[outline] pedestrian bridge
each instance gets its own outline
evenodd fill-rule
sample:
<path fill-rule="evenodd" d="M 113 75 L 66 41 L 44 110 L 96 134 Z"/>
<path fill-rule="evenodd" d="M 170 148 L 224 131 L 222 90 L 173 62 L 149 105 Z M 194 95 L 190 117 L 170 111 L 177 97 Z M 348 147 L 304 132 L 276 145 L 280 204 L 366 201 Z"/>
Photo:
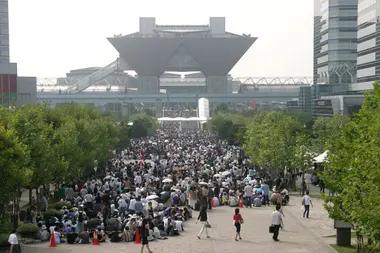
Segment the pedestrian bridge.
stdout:
<path fill-rule="evenodd" d="M 287 101 L 298 97 L 298 93 L 295 89 L 290 91 L 271 91 L 265 92 L 243 93 L 219 94 L 144 94 L 128 93 L 124 94 L 116 92 L 83 92 L 71 95 L 46 92 L 39 92 L 37 96 L 37 102 L 48 102 L 52 105 L 69 102 L 74 102 L 82 104 L 96 104 L 103 105 L 109 103 L 155 103 L 159 102 L 164 103 L 197 103 L 199 98 L 205 98 L 209 99 L 210 103 L 225 103 L 229 102 L 238 103 L 246 103 L 252 101 L 256 102 Z"/>

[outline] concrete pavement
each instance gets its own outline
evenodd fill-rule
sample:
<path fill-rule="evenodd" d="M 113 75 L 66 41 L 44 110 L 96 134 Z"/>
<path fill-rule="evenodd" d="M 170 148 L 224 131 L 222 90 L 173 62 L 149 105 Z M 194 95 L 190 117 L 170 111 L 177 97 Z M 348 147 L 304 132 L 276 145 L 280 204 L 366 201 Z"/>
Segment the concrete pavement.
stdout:
<path fill-rule="evenodd" d="M 199 231 L 201 224 L 195 224 L 195 218 L 185 223 L 185 232 L 181 233 L 181 236 L 149 243 L 153 252 L 179 253 L 202 252 L 224 253 L 245 252 L 256 252 L 267 253 L 279 251 L 283 253 L 331 253 L 335 252 L 329 245 L 333 239 L 324 237 L 335 233 L 332 227 L 332 223 L 323 209 L 321 200 L 314 200 L 314 204 L 315 208 L 311 210 L 311 214 L 310 219 L 303 219 L 301 211 L 301 198 L 296 197 L 292 197 L 291 206 L 284 207 L 286 218 L 284 219 L 285 229 L 280 231 L 279 238 L 281 242 L 274 242 L 268 232 L 270 221 L 270 216 L 275 207 L 247 208 L 242 208 L 241 212 L 245 222 L 242 226 L 242 234 L 243 240 L 238 242 L 234 241 L 235 230 L 232 224 L 232 217 L 234 212 L 234 208 L 226 207 L 219 207 L 214 209 L 209 213 L 209 217 L 212 227 L 209 232 L 211 239 L 202 238 L 200 241 L 196 236 Z M 141 246 L 130 243 L 107 243 L 100 246 L 84 245 L 70 245 L 64 244 L 52 249 L 48 248 L 47 244 L 26 245 L 23 252 L 32 253 L 36 253 L 55 252 L 59 253 L 70 252 L 93 253 L 102 253 L 113 252 L 126 253 L 139 252 Z"/>

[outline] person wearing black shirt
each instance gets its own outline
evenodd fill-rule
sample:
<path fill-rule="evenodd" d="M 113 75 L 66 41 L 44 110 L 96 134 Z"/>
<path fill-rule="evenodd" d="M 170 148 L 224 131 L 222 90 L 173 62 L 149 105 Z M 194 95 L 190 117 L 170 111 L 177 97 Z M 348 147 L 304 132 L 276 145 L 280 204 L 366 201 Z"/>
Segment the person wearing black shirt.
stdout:
<path fill-rule="evenodd" d="M 202 225 L 202 227 L 198 235 L 197 234 L 198 239 L 201 239 L 201 236 L 204 230 L 205 230 L 207 238 L 210 238 L 208 234 L 208 232 L 207 227 L 209 226 L 207 214 L 207 204 L 206 206 L 202 206 L 201 210 L 198 217 L 197 222 L 200 221 L 201 221 Z"/>
<path fill-rule="evenodd" d="M 144 218 L 142 222 L 142 225 L 140 230 L 141 236 L 142 247 L 141 248 L 141 253 L 145 252 L 144 251 L 144 247 L 146 247 L 147 248 L 149 253 L 153 253 L 152 252 L 149 247 L 149 243 L 148 239 L 149 233 L 149 220 L 146 218 Z"/>

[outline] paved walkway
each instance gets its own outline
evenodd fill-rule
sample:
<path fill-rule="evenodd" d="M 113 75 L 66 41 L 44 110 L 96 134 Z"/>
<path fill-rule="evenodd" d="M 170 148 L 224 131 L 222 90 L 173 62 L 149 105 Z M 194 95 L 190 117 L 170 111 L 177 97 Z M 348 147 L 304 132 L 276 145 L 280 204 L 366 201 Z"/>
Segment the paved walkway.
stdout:
<path fill-rule="evenodd" d="M 235 232 L 232 223 L 232 216 L 235 208 L 225 207 L 214 208 L 210 213 L 209 218 L 213 228 L 209 231 L 211 239 L 202 238 L 200 241 L 196 236 L 200 228 L 200 224 L 195 224 L 195 218 L 185 223 L 185 231 L 181 236 L 160 241 L 149 243 L 153 252 L 179 253 L 202 252 L 222 253 L 251 252 L 269 253 L 279 251 L 283 253 L 331 253 L 336 252 L 327 245 L 334 242 L 329 238 L 324 237 L 335 233 L 332 227 L 332 221 L 328 219 L 327 215 L 323 209 L 321 200 L 314 200 L 315 208 L 311 210 L 311 214 L 310 219 L 303 219 L 301 211 L 301 198 L 296 197 L 292 197 L 291 206 L 284 207 L 286 218 L 284 219 L 285 229 L 281 231 L 279 236 L 280 242 L 273 242 L 268 231 L 270 220 L 270 216 L 274 207 L 265 207 L 248 209 L 244 207 L 241 211 L 245 221 L 242 227 L 242 234 L 243 240 L 238 242 L 234 241 Z M 107 243 L 100 246 L 82 245 L 59 245 L 57 248 L 49 249 L 46 244 L 39 244 L 27 246 L 23 252 L 32 253 L 36 253 L 55 252 L 59 253 L 70 252 L 93 253 L 106 253 L 111 252 L 126 253 L 139 252 L 141 246 L 130 243 Z"/>

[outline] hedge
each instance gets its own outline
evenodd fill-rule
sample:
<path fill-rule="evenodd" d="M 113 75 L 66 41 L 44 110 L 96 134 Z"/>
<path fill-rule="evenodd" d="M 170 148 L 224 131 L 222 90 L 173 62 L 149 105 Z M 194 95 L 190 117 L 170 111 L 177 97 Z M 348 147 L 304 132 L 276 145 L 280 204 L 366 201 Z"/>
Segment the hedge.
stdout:
<path fill-rule="evenodd" d="M 22 224 L 18 229 L 18 233 L 23 237 L 29 238 L 33 238 L 39 230 L 39 227 L 33 224 Z"/>

